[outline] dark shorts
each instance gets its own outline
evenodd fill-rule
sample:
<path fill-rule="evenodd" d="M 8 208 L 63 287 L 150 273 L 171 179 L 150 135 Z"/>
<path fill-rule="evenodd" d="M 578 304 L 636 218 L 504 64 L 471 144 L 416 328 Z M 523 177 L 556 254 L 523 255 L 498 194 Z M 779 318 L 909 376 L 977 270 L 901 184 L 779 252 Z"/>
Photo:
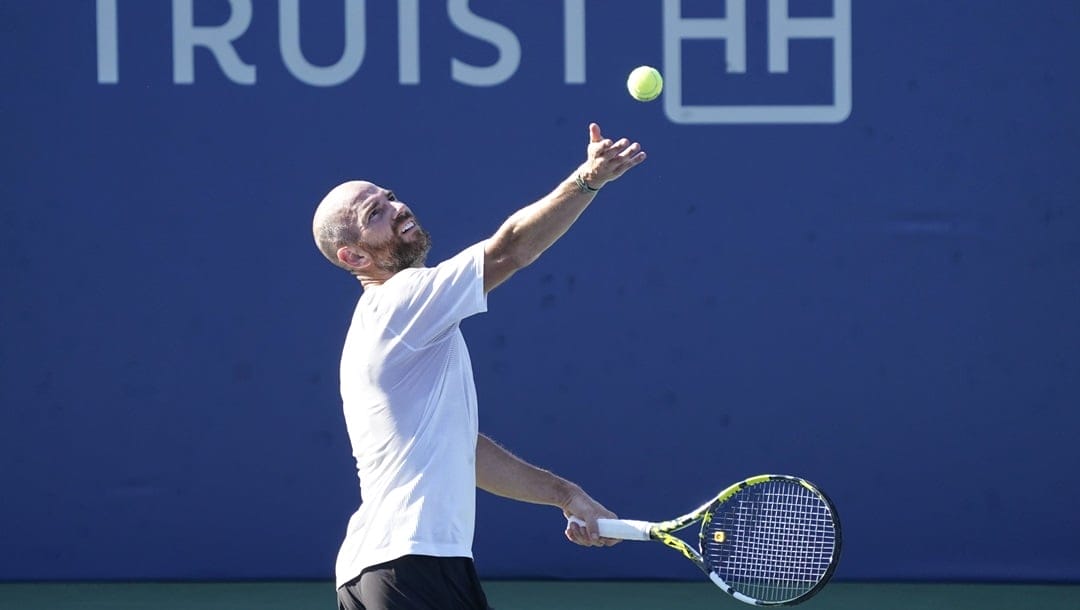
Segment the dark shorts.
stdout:
<path fill-rule="evenodd" d="M 407 555 L 391 561 L 366 568 L 361 575 L 337 590 L 339 610 L 491 610 L 481 586 L 473 561 L 463 557 L 436 557 L 420 555 Z"/>

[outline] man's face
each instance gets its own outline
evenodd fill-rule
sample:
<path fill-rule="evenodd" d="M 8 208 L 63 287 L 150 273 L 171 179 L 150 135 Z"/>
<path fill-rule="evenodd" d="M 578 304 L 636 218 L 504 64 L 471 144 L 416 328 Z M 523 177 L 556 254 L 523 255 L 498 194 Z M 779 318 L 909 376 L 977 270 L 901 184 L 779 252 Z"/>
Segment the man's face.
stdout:
<path fill-rule="evenodd" d="M 393 192 L 374 185 L 370 185 L 361 190 L 354 202 L 360 231 L 360 245 L 371 255 L 377 267 L 392 274 L 407 268 L 423 265 L 431 246 L 430 236 L 420 225 L 407 205 L 397 199 Z"/>

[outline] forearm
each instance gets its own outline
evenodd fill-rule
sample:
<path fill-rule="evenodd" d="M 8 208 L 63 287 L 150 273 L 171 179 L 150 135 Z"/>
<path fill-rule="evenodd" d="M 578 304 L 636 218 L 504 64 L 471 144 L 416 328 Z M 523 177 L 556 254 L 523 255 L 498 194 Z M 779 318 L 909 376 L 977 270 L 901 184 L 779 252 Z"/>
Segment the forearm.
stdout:
<path fill-rule="evenodd" d="M 575 181 L 580 168 L 564 180 L 548 195 L 512 214 L 498 229 L 491 240 L 491 249 L 512 262 L 514 267 L 521 268 L 532 263 L 570 228 L 593 200 L 595 193 L 581 189 Z"/>
<path fill-rule="evenodd" d="M 586 523 L 584 527 L 574 523 L 567 523 L 566 537 L 576 543 L 589 546 L 608 546 L 618 541 L 599 537 L 597 520 L 603 518 L 615 518 L 616 515 L 592 498 L 578 486 L 550 472 L 527 463 L 513 455 L 483 435 L 479 435 L 476 452 L 476 464 L 477 486 L 491 493 L 520 501 L 559 507 L 566 517 L 574 517 Z"/>
<path fill-rule="evenodd" d="M 548 471 L 525 462 L 497 444 L 489 438 L 481 434 L 478 439 L 476 453 L 476 470 L 477 486 L 490 493 L 524 502 L 554 506 L 565 509 L 576 495 L 582 493 L 578 486 Z"/>
<path fill-rule="evenodd" d="M 484 275 L 484 288 L 487 293 L 519 270 L 532 263 L 570 228 L 594 198 L 597 189 L 620 176 L 630 168 L 644 161 L 645 155 L 638 143 L 630 143 L 625 137 L 615 142 L 603 137 L 597 124 L 590 123 L 586 161 L 545 197 L 517 211 L 507 219 L 485 244 Z"/>

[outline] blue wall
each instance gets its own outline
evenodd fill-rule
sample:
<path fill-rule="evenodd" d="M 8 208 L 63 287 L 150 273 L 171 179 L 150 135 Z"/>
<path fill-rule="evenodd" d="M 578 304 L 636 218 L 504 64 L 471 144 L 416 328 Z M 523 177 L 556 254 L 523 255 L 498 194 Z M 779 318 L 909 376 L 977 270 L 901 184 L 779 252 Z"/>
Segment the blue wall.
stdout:
<path fill-rule="evenodd" d="M 633 518 L 670 518 L 742 476 L 773 471 L 804 475 L 831 492 L 846 523 L 842 579 L 1080 580 L 1080 450 L 1080 113 L 1077 109 L 1080 11 L 1076 2 L 855 1 L 849 26 L 833 16 L 833 1 L 792 0 L 794 18 L 823 17 L 827 38 L 790 40 L 788 72 L 770 71 L 768 3 L 706 1 L 675 2 L 436 0 L 299 2 L 303 59 L 329 66 L 344 55 L 344 6 L 356 10 L 353 63 L 325 72 L 285 58 L 288 0 L 4 1 L 0 1 L 0 121 L 4 144 L 0 215 L 0 579 L 330 578 L 337 545 L 358 497 L 337 391 L 337 357 L 359 287 L 320 259 L 308 231 L 314 204 L 339 181 L 361 176 L 395 189 L 433 233 L 437 260 L 491 234 L 508 213 L 546 193 L 583 159 L 588 121 L 644 143 L 648 162 L 608 188 L 570 233 L 540 260 L 491 296 L 489 313 L 466 322 L 481 398 L 481 428 L 524 457 L 578 481 L 618 513 Z M 484 577 L 699 578 L 684 559 L 648 544 L 587 550 L 565 543 L 560 512 L 481 495 L 475 551 Z M 624 76 L 637 64 L 657 64 L 669 78 L 664 99 L 643 105 L 626 96 Z M 664 9 L 682 9 L 682 19 L 726 18 L 728 40 L 679 40 L 679 21 Z M 205 34 L 218 52 L 193 44 Z"/>

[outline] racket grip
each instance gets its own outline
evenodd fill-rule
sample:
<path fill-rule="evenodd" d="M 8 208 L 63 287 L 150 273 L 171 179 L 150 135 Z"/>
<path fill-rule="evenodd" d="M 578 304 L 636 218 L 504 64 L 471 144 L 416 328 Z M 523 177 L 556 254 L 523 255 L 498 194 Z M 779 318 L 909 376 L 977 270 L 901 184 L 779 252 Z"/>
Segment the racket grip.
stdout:
<path fill-rule="evenodd" d="M 649 532 L 654 524 L 646 521 L 613 519 L 606 519 L 602 518 L 597 520 L 598 532 L 601 537 L 624 540 L 630 540 L 647 541 L 651 539 Z M 585 522 L 578 518 L 572 516 L 568 519 L 568 523 L 575 523 L 581 526 L 585 526 Z"/>

